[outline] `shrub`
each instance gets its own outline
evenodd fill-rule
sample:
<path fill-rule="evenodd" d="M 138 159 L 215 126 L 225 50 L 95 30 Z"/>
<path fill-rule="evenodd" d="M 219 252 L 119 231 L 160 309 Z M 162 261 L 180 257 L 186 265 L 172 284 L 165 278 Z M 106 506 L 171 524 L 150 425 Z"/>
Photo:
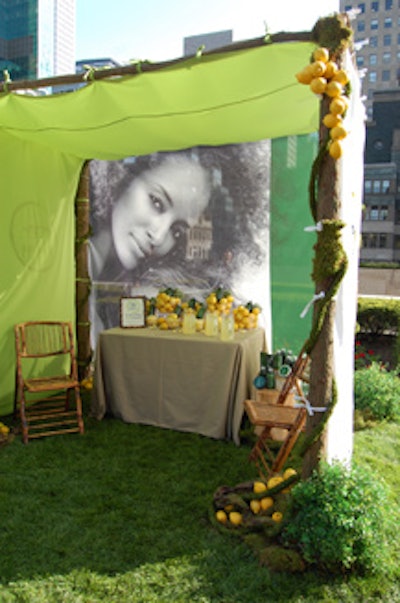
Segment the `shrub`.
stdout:
<path fill-rule="evenodd" d="M 283 538 L 286 545 L 297 548 L 306 562 L 319 568 L 331 572 L 356 571 L 362 573 L 376 573 L 384 570 L 388 556 L 387 537 L 389 533 L 390 513 L 386 489 L 378 480 L 364 470 L 356 467 L 349 469 L 339 463 L 330 464 L 322 463 L 318 472 L 316 470 L 311 477 L 295 486 L 293 492 L 292 515 L 283 532 Z"/>
<path fill-rule="evenodd" d="M 354 375 L 354 387 L 355 409 L 362 412 L 368 419 L 377 420 L 389 420 L 396 421 L 400 420 L 400 380 L 395 371 L 389 371 L 376 362 L 373 362 L 369 367 L 357 370 Z"/>
<path fill-rule="evenodd" d="M 371 348 L 366 349 L 364 345 L 358 340 L 356 340 L 355 345 L 355 370 L 359 370 L 361 368 L 365 368 L 371 365 L 372 362 L 379 362 L 379 358 L 375 352 Z"/>

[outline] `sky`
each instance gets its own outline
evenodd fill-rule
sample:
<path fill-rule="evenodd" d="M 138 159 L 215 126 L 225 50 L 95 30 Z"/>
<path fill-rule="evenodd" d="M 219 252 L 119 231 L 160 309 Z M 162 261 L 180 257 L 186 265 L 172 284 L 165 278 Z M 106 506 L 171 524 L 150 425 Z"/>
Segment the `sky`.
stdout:
<path fill-rule="evenodd" d="M 123 64 L 138 59 L 156 62 L 181 57 L 183 53 L 183 37 L 224 30 L 233 30 L 233 41 L 262 37 L 266 33 L 310 31 L 318 19 L 339 11 L 339 0 L 112 0 L 108 2 L 97 0 L 76 0 L 76 60 L 103 58 L 111 58 Z"/>

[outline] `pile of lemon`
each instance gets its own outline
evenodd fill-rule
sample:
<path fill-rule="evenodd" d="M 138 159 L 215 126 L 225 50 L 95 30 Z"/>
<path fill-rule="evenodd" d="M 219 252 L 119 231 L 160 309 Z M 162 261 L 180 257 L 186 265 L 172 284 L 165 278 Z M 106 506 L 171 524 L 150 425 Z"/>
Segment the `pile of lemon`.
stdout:
<path fill-rule="evenodd" d="M 276 523 L 281 523 L 284 517 L 283 512 L 276 508 L 277 504 L 277 496 L 268 493 L 276 488 L 279 484 L 282 484 L 297 474 L 296 470 L 292 468 L 288 468 L 280 475 L 273 475 L 267 482 L 260 480 L 254 480 L 252 490 L 255 497 L 250 500 L 248 505 L 250 510 L 253 515 L 268 516 Z M 232 504 L 228 504 L 222 509 L 217 509 L 215 513 L 215 517 L 218 522 L 229 527 L 239 527 L 245 522 L 243 511 L 236 508 Z M 290 490 L 290 486 L 282 488 L 282 493 L 286 494 Z"/>
<path fill-rule="evenodd" d="M 244 305 L 240 305 L 233 309 L 234 322 L 234 326 L 235 330 L 242 330 L 255 329 L 258 325 L 258 317 L 262 309 L 257 305 L 253 304 L 252 302 L 248 302 L 248 304 Z"/>
<path fill-rule="evenodd" d="M 222 289 L 218 289 L 211 292 L 206 298 L 206 302 L 207 310 L 211 312 L 218 312 L 219 315 L 225 314 L 229 314 L 232 308 L 234 302 L 234 298 L 229 291 L 223 291 Z"/>
<path fill-rule="evenodd" d="M 343 125 L 343 119 L 348 107 L 348 102 L 347 87 L 349 83 L 349 79 L 348 75 L 344 69 L 340 69 L 335 61 L 331 59 L 328 48 L 320 47 L 313 52 L 311 63 L 295 75 L 299 83 L 309 85 L 312 92 L 319 95 L 325 95 L 332 99 L 329 106 L 329 112 L 323 117 L 323 124 L 329 129 L 330 139 L 328 150 L 330 155 L 335 159 L 339 159 L 342 155 L 343 151 L 341 141 L 347 136 L 347 132 Z"/>

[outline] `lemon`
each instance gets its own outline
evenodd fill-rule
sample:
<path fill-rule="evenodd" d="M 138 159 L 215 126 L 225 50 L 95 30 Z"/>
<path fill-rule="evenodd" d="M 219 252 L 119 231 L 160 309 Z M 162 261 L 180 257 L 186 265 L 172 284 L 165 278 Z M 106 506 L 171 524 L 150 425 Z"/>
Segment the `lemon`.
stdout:
<path fill-rule="evenodd" d="M 329 112 L 335 115 L 340 115 L 344 113 L 345 112 L 347 108 L 347 104 L 342 96 L 341 96 L 334 98 L 331 102 L 329 106 Z"/>
<path fill-rule="evenodd" d="M 276 486 L 284 481 L 282 476 L 274 476 L 270 478 L 267 483 L 268 489 L 274 488 Z"/>
<path fill-rule="evenodd" d="M 8 435 L 10 430 L 9 427 L 3 424 L 0 427 L 0 433 L 4 435 Z"/>
<path fill-rule="evenodd" d="M 343 92 L 343 88 L 341 84 L 339 82 L 331 80 L 327 85 L 325 90 L 325 94 L 326 94 L 330 97 L 336 97 L 340 96 Z"/>
<path fill-rule="evenodd" d="M 339 115 L 335 115 L 331 113 L 327 113 L 323 118 L 322 120 L 324 125 L 329 129 L 333 128 L 341 124 L 342 123 L 342 119 Z"/>
<path fill-rule="evenodd" d="M 272 497 L 265 497 L 260 500 L 261 509 L 264 511 L 268 509 L 274 505 L 274 501 Z"/>
<path fill-rule="evenodd" d="M 272 520 L 278 523 L 279 522 L 281 522 L 283 518 L 283 514 L 281 512 L 277 511 L 272 514 Z"/>
<path fill-rule="evenodd" d="M 328 61 L 326 64 L 325 70 L 325 74 L 324 75 L 328 80 L 332 78 L 338 70 L 338 67 L 336 63 L 332 61 Z"/>
<path fill-rule="evenodd" d="M 338 159 L 342 156 L 343 150 L 341 144 L 339 140 L 333 140 L 329 147 L 329 153 L 332 158 L 337 160 Z"/>
<path fill-rule="evenodd" d="M 224 507 L 224 510 L 228 513 L 232 511 L 233 511 L 234 507 L 232 504 L 229 504 Z"/>
<path fill-rule="evenodd" d="M 299 83 L 308 85 L 311 81 L 313 78 L 313 76 L 309 68 L 309 66 L 308 66 L 296 74 L 296 77 Z"/>
<path fill-rule="evenodd" d="M 322 61 L 315 61 L 311 64 L 310 71 L 314 77 L 318 77 L 323 76 L 326 70 L 326 66 L 324 62 Z"/>
<path fill-rule="evenodd" d="M 243 519 L 241 513 L 236 511 L 233 511 L 229 513 L 229 520 L 231 524 L 237 526 L 241 525 Z"/>
<path fill-rule="evenodd" d="M 259 493 L 263 492 L 267 490 L 267 487 L 265 483 L 260 481 L 255 481 L 253 485 L 253 492 L 255 493 Z"/>
<path fill-rule="evenodd" d="M 318 94 L 323 94 L 325 91 L 327 84 L 327 80 L 323 77 L 315 77 L 317 78 L 313 78 L 310 84 L 310 88 L 313 93 Z"/>
<path fill-rule="evenodd" d="M 250 501 L 250 508 L 254 514 L 258 514 L 260 512 L 261 508 L 261 504 L 259 500 L 258 500 L 255 499 Z"/>
<path fill-rule="evenodd" d="M 343 86 L 344 86 L 349 82 L 349 78 L 345 70 L 341 69 L 334 74 L 332 81 L 334 81 L 338 82 Z"/>
<path fill-rule="evenodd" d="M 291 468 L 287 468 L 284 472 L 283 475 L 283 479 L 286 480 L 295 475 L 297 475 L 297 471 L 295 469 Z"/>
<path fill-rule="evenodd" d="M 332 128 L 330 132 L 331 139 L 338 140 L 345 138 L 347 136 L 347 132 L 345 128 L 342 126 L 337 126 L 333 128 Z"/>
<path fill-rule="evenodd" d="M 325 63 L 329 62 L 329 51 L 327 48 L 323 47 L 318 47 L 320 48 L 315 49 L 313 53 L 313 59 L 316 61 L 321 61 Z"/>
<path fill-rule="evenodd" d="M 223 510 L 218 510 L 215 514 L 215 516 L 218 522 L 225 524 L 226 523 L 228 518 L 226 512 Z"/>

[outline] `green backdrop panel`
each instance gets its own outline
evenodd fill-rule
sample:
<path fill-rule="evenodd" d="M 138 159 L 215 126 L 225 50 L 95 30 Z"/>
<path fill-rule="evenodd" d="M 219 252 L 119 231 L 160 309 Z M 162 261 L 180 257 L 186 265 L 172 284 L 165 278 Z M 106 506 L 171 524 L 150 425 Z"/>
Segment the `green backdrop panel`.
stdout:
<path fill-rule="evenodd" d="M 272 141 L 271 211 L 271 296 L 274 351 L 281 348 L 291 348 L 295 354 L 300 350 L 309 333 L 311 322 L 311 309 L 305 318 L 300 318 L 300 314 L 314 294 L 314 284 L 311 279 L 313 248 L 315 241 L 314 233 L 304 232 L 304 228 L 314 224 L 309 210 L 308 183 L 313 159 L 317 150 L 317 134 L 307 136 L 281 138 Z"/>
<path fill-rule="evenodd" d="M 0 277 L 0 350 L 1 364 L 0 415 L 11 412 L 13 403 L 15 358 L 13 325 L 20 321 L 36 319 L 74 320 L 74 200 L 80 169 L 80 161 L 39 146 L 0 135 L 0 161 L 2 172 L 9 177 L 3 178 L 0 208 L 0 221 L 2 229 L 0 240 L 0 256 L 3 262 Z"/>

